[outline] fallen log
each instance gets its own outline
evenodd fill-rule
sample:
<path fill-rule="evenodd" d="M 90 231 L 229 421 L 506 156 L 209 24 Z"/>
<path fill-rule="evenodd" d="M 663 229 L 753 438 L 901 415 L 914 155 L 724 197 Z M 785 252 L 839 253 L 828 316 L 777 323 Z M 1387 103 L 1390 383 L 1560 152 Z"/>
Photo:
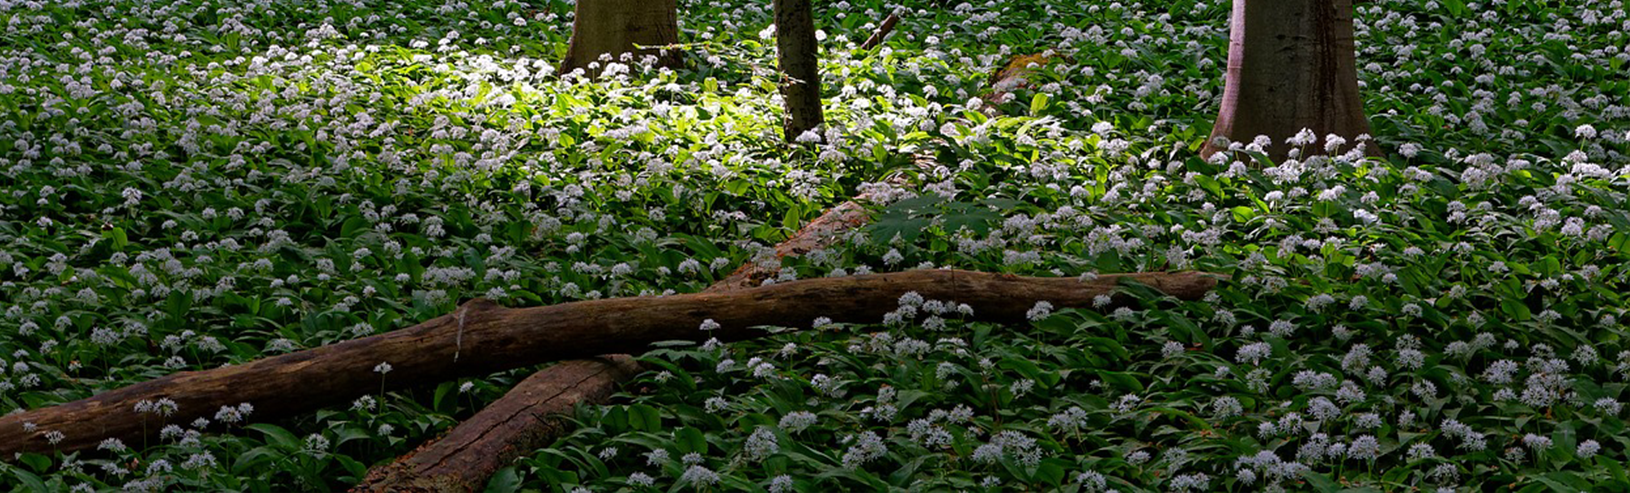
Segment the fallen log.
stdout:
<path fill-rule="evenodd" d="M 528 451 L 547 445 L 566 431 L 551 414 L 567 412 L 578 403 L 601 403 L 621 384 L 638 373 L 638 366 L 629 355 L 612 355 L 605 357 L 613 361 L 573 360 L 545 368 L 519 383 L 503 396 L 441 437 L 430 441 L 389 464 L 374 468 L 363 481 L 352 489 L 353 493 L 411 492 L 437 493 L 473 492 L 481 489 L 492 475 Z M 813 250 L 830 246 L 840 233 L 868 222 L 868 212 L 856 202 L 869 196 L 862 194 L 854 200 L 844 202 L 824 213 L 774 248 L 777 258 L 801 255 Z M 752 288 L 776 273 L 775 269 L 748 261 L 731 274 L 708 287 L 702 292 L 726 292 Z M 562 392 L 562 382 L 572 382 L 572 392 Z"/>
<path fill-rule="evenodd" d="M 427 443 L 390 464 L 371 470 L 364 481 L 350 491 L 357 492 L 466 492 L 479 490 L 497 470 L 540 447 L 546 446 L 567 429 L 560 416 L 571 411 L 577 403 L 599 403 L 609 397 L 621 383 L 639 373 L 641 366 L 628 355 L 614 355 L 601 358 L 567 361 L 556 364 L 525 379 L 504 396 L 448 432 L 444 437 Z"/>
<path fill-rule="evenodd" d="M 257 419 L 289 416 L 347 402 L 362 394 L 558 361 L 607 354 L 642 352 L 652 342 L 672 340 L 702 341 L 714 336 L 726 342 L 767 336 L 762 326 L 808 328 L 819 316 L 841 323 L 872 323 L 896 308 L 899 296 L 913 291 L 928 299 L 951 300 L 972 306 L 977 321 L 1020 321 L 1038 300 L 1060 307 L 1091 307 L 1095 296 L 1108 294 L 1123 280 L 1135 280 L 1179 299 L 1196 300 L 1217 284 L 1217 275 L 1194 272 L 1105 275 L 1089 282 L 1070 278 L 1037 278 L 954 270 L 918 270 L 894 273 L 793 281 L 737 291 L 591 300 L 511 310 L 484 299 L 471 300 L 452 313 L 401 330 L 220 368 L 182 372 L 59 405 L 0 417 L 0 458 L 19 452 L 71 451 L 92 448 L 108 437 L 136 444 L 160 427 L 147 425 L 135 410 L 138 403 L 169 399 L 173 404 L 167 422 L 185 422 L 212 415 L 222 407 L 251 402 Z"/>

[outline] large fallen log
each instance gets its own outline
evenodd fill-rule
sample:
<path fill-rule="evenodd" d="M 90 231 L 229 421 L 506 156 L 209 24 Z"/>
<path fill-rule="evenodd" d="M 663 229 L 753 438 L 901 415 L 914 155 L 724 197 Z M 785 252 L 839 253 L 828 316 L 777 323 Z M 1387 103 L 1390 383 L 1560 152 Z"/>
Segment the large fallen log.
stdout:
<path fill-rule="evenodd" d="M 156 431 L 135 410 L 138 403 L 168 399 L 175 404 L 167 422 L 184 422 L 211 415 L 224 406 L 252 403 L 256 420 L 288 416 L 347 402 L 358 396 L 377 391 L 596 355 L 641 352 L 652 342 L 672 340 L 702 341 L 712 337 L 727 341 L 764 337 L 764 326 L 807 328 L 820 316 L 836 322 L 873 323 L 897 307 L 899 296 L 913 291 L 928 299 L 951 300 L 972 306 L 976 320 L 1019 321 L 1040 300 L 1058 307 L 1091 307 L 1096 296 L 1110 293 L 1121 280 L 1134 280 L 1181 299 L 1198 299 L 1218 282 L 1215 275 L 1194 272 L 1106 275 L 1087 282 L 1071 278 L 1035 278 L 955 270 L 920 270 L 895 273 L 801 280 L 730 292 L 592 300 L 513 310 L 484 299 L 471 300 L 452 313 L 405 329 L 222 368 L 182 372 L 64 404 L 0 417 L 0 458 L 19 452 L 73 451 L 94 447 L 107 437 L 135 444 Z"/>
<path fill-rule="evenodd" d="M 528 451 L 547 445 L 567 431 L 552 414 L 568 412 L 578 403 L 592 404 L 603 402 L 621 382 L 637 374 L 638 367 L 629 355 L 611 355 L 611 362 L 576 360 L 560 363 L 541 370 L 518 384 L 502 397 L 454 428 L 444 436 L 430 441 L 389 464 L 374 468 L 361 483 L 352 489 L 353 493 L 411 492 L 437 493 L 473 492 L 480 490 L 492 475 Z M 862 194 L 854 200 L 843 202 L 812 221 L 774 248 L 776 258 L 801 255 L 817 249 L 829 247 L 841 233 L 867 223 L 869 213 L 855 201 L 866 200 L 867 194 Z M 749 261 L 702 292 L 736 291 L 757 286 L 776 273 L 776 268 Z M 568 391 L 560 391 L 563 382 L 575 382 Z"/>
<path fill-rule="evenodd" d="M 602 403 L 624 381 L 640 372 L 640 365 L 627 355 L 615 355 L 602 358 L 565 361 L 533 374 L 500 398 L 438 439 L 427 443 L 391 464 L 371 470 L 365 480 L 354 488 L 352 492 L 467 492 L 479 490 L 495 472 L 515 460 L 553 442 L 566 428 L 560 417 L 579 403 Z"/>

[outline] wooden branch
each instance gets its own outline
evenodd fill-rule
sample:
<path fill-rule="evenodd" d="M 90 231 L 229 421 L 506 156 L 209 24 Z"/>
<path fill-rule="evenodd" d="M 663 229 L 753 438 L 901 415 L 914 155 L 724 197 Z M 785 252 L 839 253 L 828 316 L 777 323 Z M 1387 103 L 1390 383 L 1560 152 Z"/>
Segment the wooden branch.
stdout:
<path fill-rule="evenodd" d="M 786 241 L 777 245 L 774 250 L 777 259 L 790 256 L 799 256 L 828 246 L 843 232 L 867 223 L 871 213 L 853 199 L 839 204 L 807 224 Z M 758 287 L 767 279 L 775 277 L 778 273 L 779 262 L 774 266 L 764 265 L 750 258 L 729 275 L 708 288 L 707 292 L 728 291 Z"/>
<path fill-rule="evenodd" d="M 351 492 L 472 492 L 481 488 L 492 474 L 531 449 L 544 446 L 567 431 L 551 415 L 570 411 L 578 403 L 602 403 L 621 382 L 637 374 L 639 366 L 627 354 L 604 356 L 612 361 L 574 360 L 550 366 L 525 379 L 503 396 L 441 437 L 430 441 L 386 466 L 375 467 Z M 774 248 L 775 266 L 748 261 L 725 278 L 704 289 L 704 293 L 732 292 L 752 288 L 777 275 L 781 259 L 829 247 L 843 233 L 868 223 L 871 216 L 860 203 L 870 200 L 870 193 L 863 193 L 826 211 Z M 890 14 L 859 49 L 870 50 L 884 42 L 900 20 L 898 14 Z M 920 169 L 931 169 L 934 159 L 931 155 L 919 154 L 914 161 Z M 904 184 L 906 178 L 899 174 L 888 181 L 897 185 Z"/>
<path fill-rule="evenodd" d="M 520 383 L 504 396 L 453 429 L 444 437 L 427 443 L 411 453 L 386 466 L 375 468 L 351 492 L 471 492 L 479 490 L 496 471 L 537 448 L 546 446 L 566 430 L 560 418 L 580 403 L 600 403 L 613 394 L 620 384 L 640 372 L 640 365 L 629 355 L 612 355 L 604 358 L 566 361 L 537 372 Z"/>
<path fill-rule="evenodd" d="M 607 354 L 643 352 L 652 342 L 671 340 L 703 341 L 713 336 L 728 342 L 767 336 L 762 326 L 808 328 L 818 316 L 842 323 L 874 323 L 896 308 L 900 295 L 914 291 L 924 297 L 970 304 L 978 321 L 1019 321 L 1037 301 L 1049 301 L 1056 307 L 1091 307 L 1095 296 L 1109 294 L 1122 280 L 1134 280 L 1181 299 L 1196 300 L 1218 283 L 1217 275 L 1193 272 L 1105 275 L 1089 282 L 1070 278 L 1035 278 L 955 270 L 919 270 L 894 273 L 793 281 L 737 291 L 591 300 L 513 310 L 484 299 L 471 300 L 452 313 L 401 330 L 226 367 L 178 373 L 68 403 L 0 417 L 0 458 L 18 452 L 72 451 L 93 448 L 105 438 L 118 438 L 132 444 L 161 428 L 158 418 L 135 413 L 137 403 L 169 398 L 178 408 L 162 422 L 181 423 L 212 415 L 223 406 L 252 403 L 258 420 L 293 415 L 342 403 L 371 392 L 564 360 Z M 709 319 L 720 327 L 708 332 L 699 329 Z M 45 438 L 48 432 L 62 433 L 55 445 Z M 387 374 L 374 371 L 383 362 L 393 367 Z"/>
<path fill-rule="evenodd" d="M 831 246 L 842 233 L 864 225 L 870 221 L 870 212 L 861 204 L 872 200 L 873 194 L 864 192 L 847 201 L 838 204 L 807 224 L 786 240 L 778 244 L 774 249 L 776 259 L 799 256 Z M 730 291 L 761 286 L 765 280 L 776 277 L 781 264 L 767 265 L 749 259 L 729 275 L 708 288 L 704 292 Z M 914 156 L 914 163 L 919 170 L 928 171 L 934 166 L 934 157 L 925 152 Z M 888 178 L 887 183 L 899 186 L 907 183 L 907 176 L 902 174 Z"/>
<path fill-rule="evenodd" d="M 353 493 L 396 492 L 455 493 L 477 491 L 498 471 L 529 450 L 547 445 L 566 432 L 550 414 L 567 412 L 578 403 L 601 403 L 624 381 L 639 373 L 630 355 L 612 355 L 605 358 L 630 362 L 625 371 L 611 371 L 619 368 L 614 364 L 584 360 L 573 360 L 548 367 L 523 380 L 502 397 L 459 425 L 442 437 L 423 444 L 414 452 L 372 470 L 362 483 L 352 489 Z M 868 200 L 871 194 L 863 193 L 852 200 L 843 202 L 808 224 L 774 248 L 778 259 L 828 247 L 843 232 L 869 222 L 869 215 L 858 202 Z M 706 288 L 703 292 L 730 292 L 755 287 L 776 273 L 776 268 L 749 261 L 730 275 Z M 587 369 L 607 369 L 604 378 L 579 378 Z M 577 392 L 559 392 L 563 382 L 576 382 Z M 919 166 L 931 158 L 919 156 Z M 892 182 L 903 182 L 902 176 L 896 176 Z M 518 415 L 517 408 L 529 411 Z"/>
<path fill-rule="evenodd" d="M 885 18 L 876 30 L 859 48 L 861 51 L 870 51 L 883 43 L 896 26 L 900 18 L 897 14 L 892 13 Z"/>
<path fill-rule="evenodd" d="M 363 482 L 352 489 L 352 493 L 414 492 L 437 493 L 472 492 L 479 490 L 494 473 L 529 450 L 547 445 L 566 431 L 549 414 L 567 412 L 578 403 L 600 403 L 613 392 L 616 386 L 638 373 L 638 365 L 628 354 L 606 356 L 612 361 L 573 360 L 548 367 L 523 380 L 502 397 L 456 427 L 445 436 L 423 444 L 416 451 L 371 471 Z M 853 200 L 834 207 L 776 246 L 777 257 L 796 256 L 827 246 L 842 232 L 865 223 L 869 218 L 865 209 Z M 771 269 L 748 261 L 730 275 L 706 288 L 703 292 L 728 292 L 754 287 L 776 273 Z M 563 392 L 563 382 L 571 382 L 573 392 Z M 862 194 L 855 200 L 863 200 L 868 194 Z"/>

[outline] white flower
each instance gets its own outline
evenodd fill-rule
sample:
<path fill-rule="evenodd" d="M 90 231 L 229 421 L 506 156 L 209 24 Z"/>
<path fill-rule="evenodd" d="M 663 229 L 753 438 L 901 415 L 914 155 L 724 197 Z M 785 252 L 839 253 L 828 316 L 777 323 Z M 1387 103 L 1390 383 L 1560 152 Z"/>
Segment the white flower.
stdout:
<path fill-rule="evenodd" d="M 719 475 L 713 471 L 701 465 L 692 465 L 684 472 L 680 478 L 681 482 L 688 483 L 698 486 L 707 486 L 715 484 L 720 480 Z"/>
<path fill-rule="evenodd" d="M 1601 447 L 1597 441 L 1593 440 L 1586 440 L 1580 443 L 1579 443 L 1576 449 L 1576 455 L 1582 459 L 1587 459 L 1593 457 L 1600 451 Z"/>
<path fill-rule="evenodd" d="M 1026 312 L 1026 317 L 1032 321 L 1038 321 L 1047 318 L 1051 314 L 1053 307 L 1052 303 L 1042 300 L 1044 301 L 1037 301 L 1031 309 Z"/>
<path fill-rule="evenodd" d="M 1595 139 L 1598 135 L 1597 129 L 1588 124 L 1583 124 L 1576 127 L 1575 132 L 1576 136 L 1586 140 Z"/>

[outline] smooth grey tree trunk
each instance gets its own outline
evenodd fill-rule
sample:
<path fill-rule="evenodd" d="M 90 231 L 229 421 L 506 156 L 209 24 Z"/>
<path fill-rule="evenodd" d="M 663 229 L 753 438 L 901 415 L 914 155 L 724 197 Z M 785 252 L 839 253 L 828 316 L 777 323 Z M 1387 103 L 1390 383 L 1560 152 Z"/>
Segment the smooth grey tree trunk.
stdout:
<path fill-rule="evenodd" d="M 1201 153 L 1206 157 L 1226 148 L 1214 144 L 1219 136 L 1231 141 L 1248 143 L 1261 134 L 1273 139 L 1268 155 L 1276 160 L 1285 158 L 1291 147 L 1285 142 L 1304 128 L 1311 129 L 1320 139 L 1317 147 L 1322 151 L 1324 135 L 1335 134 L 1347 139 L 1342 151 L 1352 148 L 1358 135 L 1370 133 L 1357 83 L 1352 0 L 1234 0 L 1227 72 L 1222 104 L 1212 133 Z M 1366 144 L 1366 151 L 1374 154 L 1378 148 L 1373 142 Z"/>

